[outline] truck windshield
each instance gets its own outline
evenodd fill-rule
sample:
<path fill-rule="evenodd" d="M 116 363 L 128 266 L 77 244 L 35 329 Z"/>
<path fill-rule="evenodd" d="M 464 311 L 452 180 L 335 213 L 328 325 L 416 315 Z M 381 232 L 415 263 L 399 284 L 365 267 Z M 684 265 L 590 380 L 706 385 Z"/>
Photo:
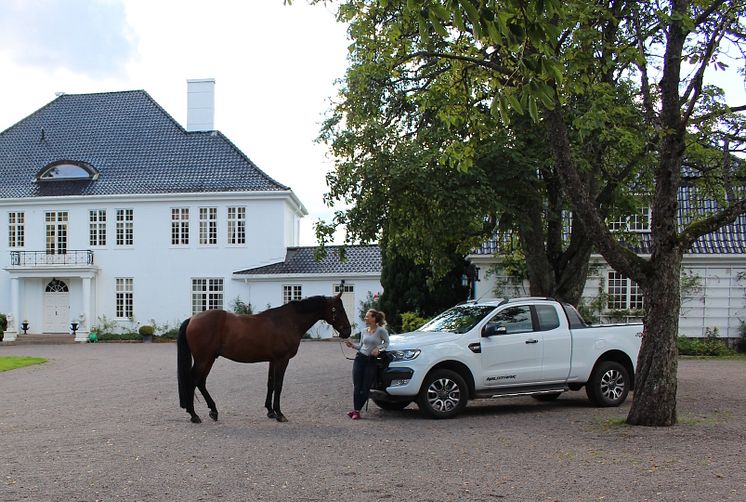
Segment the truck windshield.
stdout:
<path fill-rule="evenodd" d="M 471 329 L 488 314 L 495 310 L 495 306 L 460 305 L 450 309 L 442 313 L 420 328 L 418 331 L 431 332 L 440 331 L 454 333 L 465 333 Z"/>

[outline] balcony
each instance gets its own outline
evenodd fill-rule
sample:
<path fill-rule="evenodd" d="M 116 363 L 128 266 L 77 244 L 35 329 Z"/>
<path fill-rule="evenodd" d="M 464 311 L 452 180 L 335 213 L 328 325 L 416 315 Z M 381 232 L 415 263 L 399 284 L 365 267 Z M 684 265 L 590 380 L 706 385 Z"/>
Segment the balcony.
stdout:
<path fill-rule="evenodd" d="M 94 261 L 94 254 L 92 250 L 67 250 L 66 253 L 56 254 L 50 254 L 45 251 L 11 251 L 11 266 L 15 267 L 19 266 L 24 267 L 37 267 L 54 265 L 69 266 L 93 265 Z"/>

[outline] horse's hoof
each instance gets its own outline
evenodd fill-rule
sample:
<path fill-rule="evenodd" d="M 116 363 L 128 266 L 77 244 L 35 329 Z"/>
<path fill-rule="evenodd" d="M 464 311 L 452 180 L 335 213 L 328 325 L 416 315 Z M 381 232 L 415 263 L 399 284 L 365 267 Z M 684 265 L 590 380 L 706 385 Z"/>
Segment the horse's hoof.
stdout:
<path fill-rule="evenodd" d="M 276 417 L 276 420 L 281 423 L 288 422 L 287 418 L 283 415 L 282 414 L 278 414 Z"/>
<path fill-rule="evenodd" d="M 216 411 L 210 411 L 209 416 L 215 421 L 219 420 L 218 419 L 218 412 Z"/>
<path fill-rule="evenodd" d="M 195 415 L 191 417 L 191 422 L 194 423 L 201 423 L 202 421 L 199 416 Z"/>
<path fill-rule="evenodd" d="M 275 412 L 270 410 L 269 412 L 268 410 L 267 416 L 268 418 L 273 419 L 277 418 L 277 416 Z"/>

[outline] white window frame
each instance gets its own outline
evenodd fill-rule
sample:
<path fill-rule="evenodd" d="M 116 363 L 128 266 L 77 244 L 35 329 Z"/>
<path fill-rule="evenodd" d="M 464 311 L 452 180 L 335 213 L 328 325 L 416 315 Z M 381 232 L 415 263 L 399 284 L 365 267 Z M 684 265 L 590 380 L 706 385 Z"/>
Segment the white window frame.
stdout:
<path fill-rule="evenodd" d="M 134 299 L 133 278 L 129 277 L 125 277 L 121 278 L 115 278 L 116 313 L 116 319 L 132 319 L 134 316 Z"/>
<path fill-rule="evenodd" d="M 217 207 L 199 207 L 199 241 L 200 245 L 217 245 Z"/>
<path fill-rule="evenodd" d="M 89 246 L 106 246 L 107 234 L 106 228 L 107 222 L 107 213 L 106 209 L 91 209 L 89 212 Z"/>
<path fill-rule="evenodd" d="M 116 209 L 116 246 L 134 246 L 134 209 Z"/>
<path fill-rule="evenodd" d="M 246 243 L 246 206 L 234 206 L 227 208 L 227 243 L 230 245 L 242 245 Z"/>
<path fill-rule="evenodd" d="M 171 244 L 174 246 L 184 246 L 189 245 L 189 216 L 189 207 L 176 207 L 171 209 Z"/>
<path fill-rule="evenodd" d="M 68 242 L 68 226 L 69 216 L 67 211 L 58 211 L 53 210 L 49 211 L 45 211 L 45 243 L 46 254 L 51 255 L 67 254 Z"/>
<path fill-rule="evenodd" d="M 8 213 L 8 247 L 13 248 L 24 247 L 25 243 L 25 215 L 23 211 L 12 211 Z"/>
<path fill-rule="evenodd" d="M 607 273 L 607 283 L 606 287 L 607 293 L 607 310 L 642 310 L 644 306 L 642 291 L 636 283 L 622 274 L 610 269 Z"/>
<path fill-rule="evenodd" d="M 287 285 L 283 285 L 283 304 L 287 304 L 291 301 L 299 300 L 302 299 L 302 285 L 298 284 L 289 284 Z"/>
<path fill-rule="evenodd" d="M 224 279 L 213 277 L 211 278 L 192 278 L 192 313 L 193 315 L 206 310 L 219 309 L 223 309 L 224 295 Z"/>
<path fill-rule="evenodd" d="M 646 206 L 638 208 L 636 212 L 629 216 L 619 218 L 615 220 L 611 220 L 607 221 L 607 225 L 610 231 L 615 232 L 644 233 L 650 232 L 651 228 L 651 220 L 650 207 Z"/>

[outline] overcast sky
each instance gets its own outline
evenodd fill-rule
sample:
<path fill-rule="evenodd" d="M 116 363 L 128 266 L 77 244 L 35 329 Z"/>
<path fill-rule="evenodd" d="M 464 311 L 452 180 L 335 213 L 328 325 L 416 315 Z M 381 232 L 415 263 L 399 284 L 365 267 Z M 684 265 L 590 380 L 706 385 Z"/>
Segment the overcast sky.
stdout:
<path fill-rule="evenodd" d="M 144 89 L 181 124 L 186 126 L 186 79 L 215 78 L 215 128 L 221 131 L 266 173 L 293 189 L 310 213 L 302 222 L 301 245 L 315 245 L 312 227 L 317 218 L 329 218 L 331 211 L 321 201 L 326 190 L 325 175 L 332 167 L 324 146 L 314 143 L 322 119 L 335 92 L 334 81 L 344 75 L 348 44 L 344 26 L 336 23 L 332 11 L 322 6 L 309 6 L 302 0 L 285 7 L 280 0 L 0 0 L 0 67 L 2 71 L 2 91 L 0 95 L 0 130 L 6 129 L 54 99 L 57 92 L 80 93 Z"/>

